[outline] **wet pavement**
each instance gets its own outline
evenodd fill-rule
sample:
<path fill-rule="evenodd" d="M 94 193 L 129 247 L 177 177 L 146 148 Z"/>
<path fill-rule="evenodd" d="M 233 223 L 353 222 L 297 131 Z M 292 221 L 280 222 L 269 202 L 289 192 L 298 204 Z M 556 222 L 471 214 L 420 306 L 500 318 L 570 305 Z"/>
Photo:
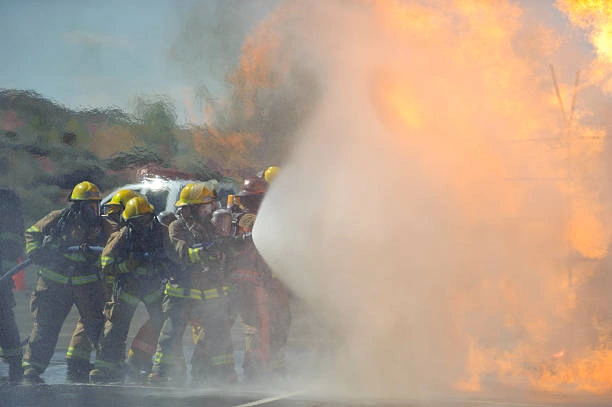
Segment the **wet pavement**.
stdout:
<path fill-rule="evenodd" d="M 452 396 L 433 396 L 427 400 L 419 399 L 405 399 L 401 400 L 350 398 L 345 397 L 322 396 L 313 388 L 307 388 L 297 380 L 290 379 L 274 383 L 267 383 L 265 387 L 243 383 L 233 386 L 210 388 L 203 386 L 195 388 L 191 386 L 181 387 L 138 385 L 107 385 L 67 384 L 65 378 L 64 352 L 58 348 L 49 367 L 42 376 L 46 383 L 41 385 L 14 385 L 0 381 L 0 407 L 164 407 L 249 407 L 254 406 L 277 407 L 281 406 L 294 407 L 394 407 L 398 406 L 421 407 L 539 407 L 573 406 L 578 407 L 612 407 L 612 395 L 584 395 L 535 393 L 524 388 L 518 389 L 499 388 L 485 393 L 458 393 Z M 306 355 L 288 352 L 288 367 L 293 368 L 304 365 Z M 0 376 L 7 376 L 7 365 L 0 363 Z M 240 373 L 241 353 L 235 352 L 238 373 Z M 192 348 L 187 347 L 184 352 L 189 356 Z"/>
<path fill-rule="evenodd" d="M 0 407 L 42 407 L 46 406 L 77 407 L 121 407 L 125 406 L 168 407 L 242 406 L 257 405 L 263 405 L 274 406 L 285 405 L 283 400 L 290 400 L 293 394 L 282 394 L 274 395 L 245 392 L 230 392 L 215 390 L 204 390 L 119 386 L 81 385 L 54 385 L 14 386 L 2 385 L 0 389 Z M 297 399 L 290 401 L 291 405 L 299 406 L 305 404 Z"/>
<path fill-rule="evenodd" d="M 54 385 L 14 386 L 0 383 L 0 407 L 42 407 L 46 406 L 69 407 L 208 407 L 247 407 L 256 406 L 277 407 L 281 406 L 294 407 L 369 407 L 373 406 L 388 407 L 404 406 L 419 407 L 543 407 L 551 406 L 606 407 L 612 406 L 610 397 L 592 396 L 570 396 L 522 397 L 516 394 L 512 397 L 498 397 L 458 396 L 454 398 L 431 398 L 427 400 L 376 400 L 341 398 L 321 398 L 303 391 L 287 392 L 263 392 L 229 389 L 199 389 L 97 385 Z"/>
<path fill-rule="evenodd" d="M 274 391 L 246 387 L 242 379 L 242 370 L 243 346 L 240 323 L 236 324 L 232 331 L 235 353 L 236 370 L 241 384 L 226 389 L 211 388 L 174 388 L 130 385 L 112 386 L 67 384 L 66 379 L 65 353 L 73 329 L 79 316 L 74 307 L 62 329 L 55 352 L 47 369 L 41 376 L 46 383 L 42 385 L 11 385 L 2 380 L 8 376 L 8 366 L 0 361 L 0 407 L 43 406 L 61 407 L 132 406 L 170 406 L 174 407 L 193 406 L 222 406 L 253 405 L 284 405 L 286 404 L 273 404 L 282 399 L 286 399 L 300 389 L 283 384 L 274 387 Z M 302 372 L 315 369 L 313 356 L 321 346 L 320 338 L 309 337 L 309 333 L 319 331 L 316 324 L 298 302 L 293 302 L 292 307 L 294 318 L 287 350 L 287 371 Z M 14 311 L 22 338 L 26 338 L 32 330 L 32 317 L 29 311 L 29 291 L 15 292 L 17 304 Z M 140 305 L 132 322 L 128 339 L 129 344 L 141 325 L 147 320 L 147 313 Z M 185 360 L 189 361 L 193 350 L 193 343 L 191 333 L 188 329 L 184 337 Z M 293 405 L 303 405 L 297 399 Z"/>
<path fill-rule="evenodd" d="M 287 349 L 287 368 L 290 379 L 275 383 L 267 383 L 267 387 L 248 386 L 244 383 L 226 388 L 161 387 L 132 385 L 106 385 L 66 384 L 65 350 L 77 317 L 74 310 L 65 322 L 56 351 L 49 366 L 42 376 L 45 381 L 44 385 L 12 385 L 0 380 L 0 407 L 139 407 L 209 407 L 218 406 L 249 407 L 254 406 L 277 407 L 281 406 L 296 407 L 406 406 L 415 407 L 541 407 L 551 406 L 612 407 L 612 395 L 535 394 L 524 390 L 501 389 L 484 394 L 457 394 L 452 397 L 435 397 L 425 400 L 407 399 L 399 400 L 324 397 L 304 387 L 302 379 L 306 378 L 307 372 L 317 371 L 319 357 L 327 351 L 331 343 L 321 333 L 319 324 L 297 302 L 292 304 L 294 317 Z M 21 292 L 16 294 L 17 305 L 15 312 L 22 337 L 28 337 L 32 324 L 27 305 L 29 293 Z M 237 324 L 232 333 L 234 337 L 236 369 L 241 379 L 242 347 L 241 330 Z M 128 343 L 147 317 L 145 311 L 139 308 L 133 321 Z M 190 333 L 186 332 L 184 340 L 186 360 L 190 357 L 193 347 Z M 0 378 L 8 375 L 8 366 L 0 361 Z"/>

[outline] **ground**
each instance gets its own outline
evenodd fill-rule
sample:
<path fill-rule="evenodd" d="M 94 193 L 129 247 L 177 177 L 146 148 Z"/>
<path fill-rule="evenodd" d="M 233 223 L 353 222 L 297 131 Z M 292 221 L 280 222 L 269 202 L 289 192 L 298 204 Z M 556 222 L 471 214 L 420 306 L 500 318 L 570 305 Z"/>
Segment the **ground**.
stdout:
<path fill-rule="evenodd" d="M 299 301 L 295 300 L 291 304 L 294 317 L 287 351 L 288 381 L 248 386 L 244 383 L 226 388 L 180 388 L 136 386 L 69 385 L 65 379 L 65 352 L 72 331 L 78 315 L 74 309 L 64 324 L 56 351 L 49 367 L 43 375 L 46 385 L 13 385 L 0 381 L 0 407 L 140 407 L 223 407 L 227 406 L 240 407 L 262 406 L 271 407 L 330 407 L 365 406 L 457 407 L 524 407 L 569 406 L 610 407 L 612 403 L 609 395 L 573 396 L 561 394 L 535 394 L 524 389 L 503 389 L 486 394 L 457 394 L 453 396 L 438 395 L 435 399 L 421 400 L 369 400 L 318 396 L 314 391 L 308 389 L 301 380 L 317 369 L 317 359 L 315 355 L 328 350 L 331 345 L 320 333 L 318 322 Z M 29 335 L 32 325 L 32 318 L 28 310 L 29 291 L 15 293 L 17 304 L 15 311 L 22 337 Z M 234 330 L 237 370 L 241 373 L 240 364 L 242 359 L 240 330 L 237 325 Z M 135 316 L 130 333 L 129 341 L 146 318 L 145 309 L 139 308 Z M 190 356 L 193 347 L 189 333 L 185 333 L 185 355 Z M 7 376 L 7 365 L 0 362 L 0 376 Z"/>

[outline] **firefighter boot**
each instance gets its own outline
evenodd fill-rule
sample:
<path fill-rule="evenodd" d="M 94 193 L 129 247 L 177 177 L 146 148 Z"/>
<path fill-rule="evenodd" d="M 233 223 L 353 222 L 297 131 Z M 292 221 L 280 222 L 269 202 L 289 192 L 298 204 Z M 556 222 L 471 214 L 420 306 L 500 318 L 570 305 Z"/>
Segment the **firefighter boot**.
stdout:
<path fill-rule="evenodd" d="M 23 378 L 23 369 L 21 365 L 21 357 L 17 358 L 12 358 L 7 360 L 8 364 L 9 364 L 8 377 L 10 383 L 20 383 Z"/>
<path fill-rule="evenodd" d="M 169 380 L 167 376 L 164 376 L 159 373 L 150 373 L 147 377 L 147 383 L 153 385 L 160 385 L 168 383 Z"/>
<path fill-rule="evenodd" d="M 131 383 L 144 384 L 147 380 L 148 370 L 141 367 L 141 365 L 128 356 L 128 360 L 125 364 L 125 374 L 126 382 Z"/>
<path fill-rule="evenodd" d="M 23 375 L 23 383 L 26 384 L 40 384 L 44 383 L 44 381 L 40 376 L 41 372 L 40 372 L 36 369 L 33 367 L 28 367 L 24 370 Z"/>
<path fill-rule="evenodd" d="M 151 385 L 170 385 L 178 387 L 185 386 L 187 382 L 187 378 L 186 371 L 184 367 L 179 366 L 179 367 L 166 368 L 154 367 L 152 372 L 147 377 L 147 383 Z"/>
<path fill-rule="evenodd" d="M 120 369 L 95 368 L 89 372 L 89 382 L 93 384 L 121 383 L 124 379 L 123 374 Z"/>
<path fill-rule="evenodd" d="M 66 360 L 67 368 L 66 379 L 68 383 L 89 383 L 89 372 L 93 369 L 93 365 L 87 360 L 81 359 L 67 358 Z"/>

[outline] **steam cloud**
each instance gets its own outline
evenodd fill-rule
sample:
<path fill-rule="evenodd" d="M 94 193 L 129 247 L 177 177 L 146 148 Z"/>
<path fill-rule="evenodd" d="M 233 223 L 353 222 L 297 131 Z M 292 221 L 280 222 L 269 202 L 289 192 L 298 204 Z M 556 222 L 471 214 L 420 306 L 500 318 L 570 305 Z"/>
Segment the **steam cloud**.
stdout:
<path fill-rule="evenodd" d="M 329 2 L 307 1 L 283 3 L 257 34 L 278 41 L 278 65 L 309 67 L 318 79 L 322 95 L 311 121 L 299 131 L 300 139 L 264 201 L 255 230 L 255 243 L 273 267 L 297 294 L 311 303 L 339 336 L 339 349 L 326 378 L 330 388 L 338 391 L 379 396 L 423 396 L 443 390 L 478 391 L 494 383 L 552 389 L 569 384 L 571 390 L 604 390 L 610 387 L 600 349 L 607 342 L 589 314 L 576 323 L 583 299 L 573 292 L 597 275 L 597 260 L 607 255 L 609 211 L 602 177 L 605 123 L 591 114 L 604 93 L 595 89 L 602 81 L 584 74 L 573 122 L 562 121 L 550 70 L 551 60 L 564 62 L 564 46 L 575 56 L 580 47 L 562 42 L 564 28 L 535 24 L 524 1 L 427 1 Z M 568 118 L 574 77 L 557 76 Z M 587 361 L 595 362 L 580 376 L 578 365 Z"/>

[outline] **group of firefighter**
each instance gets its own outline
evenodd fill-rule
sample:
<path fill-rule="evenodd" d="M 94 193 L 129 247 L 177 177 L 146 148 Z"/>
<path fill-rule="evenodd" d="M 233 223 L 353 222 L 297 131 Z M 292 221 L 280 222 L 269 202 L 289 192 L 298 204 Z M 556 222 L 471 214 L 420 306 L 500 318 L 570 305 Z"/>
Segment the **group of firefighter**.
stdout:
<path fill-rule="evenodd" d="M 16 195 L 8 189 L 0 199 L 5 216 L 0 225 L 0 257 L 4 271 L 15 265 L 25 246 L 25 255 L 38 269 L 37 285 L 31 297 L 30 307 L 34 320 L 32 332 L 23 347 L 12 310 L 15 303 L 9 282 L 0 282 L 0 344 L 3 359 L 9 364 L 9 381 L 16 383 L 43 383 L 42 375 L 54 354 L 62 326 L 74 304 L 80 317 L 74 330 L 66 354 L 67 382 L 115 383 L 131 381 L 139 383 L 184 385 L 188 380 L 183 340 L 187 326 L 191 327 L 194 345 L 190 373 L 192 385 L 230 385 L 238 382 L 231 330 L 239 317 L 244 329 L 244 380 L 255 382 L 282 377 L 285 373 L 284 354 L 291 317 L 287 290 L 276 277 L 256 249 L 251 233 L 259 207 L 270 183 L 278 172 L 278 167 L 269 167 L 258 176 L 245 179 L 241 190 L 222 204 L 207 183 L 192 182 L 183 187 L 174 212 L 157 213 L 146 197 L 127 189 L 117 191 L 99 214 L 101 197 L 98 187 L 89 181 L 80 182 L 70 192 L 68 208 L 51 212 L 19 235 L 19 222 L 23 223 Z M 132 319 L 140 302 L 145 306 L 149 319 L 139 329 L 126 356 L 127 341 Z M 95 350 L 95 363 L 89 362 Z"/>

